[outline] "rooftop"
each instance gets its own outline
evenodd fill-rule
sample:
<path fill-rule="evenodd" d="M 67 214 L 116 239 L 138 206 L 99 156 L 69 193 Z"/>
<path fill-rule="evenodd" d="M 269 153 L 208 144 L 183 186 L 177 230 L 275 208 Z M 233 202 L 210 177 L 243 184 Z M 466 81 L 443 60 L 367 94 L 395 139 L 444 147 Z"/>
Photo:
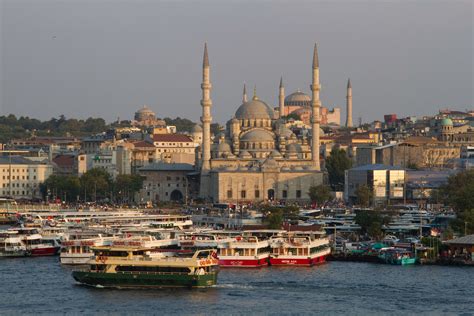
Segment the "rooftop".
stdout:
<path fill-rule="evenodd" d="M 370 164 L 368 165 L 364 165 L 352 168 L 352 169 L 349 170 L 360 171 L 380 170 L 406 170 L 402 167 L 398 166 L 392 166 L 380 164 Z"/>
<path fill-rule="evenodd" d="M 193 141 L 189 136 L 181 134 L 154 134 L 152 137 L 153 141 L 158 142 L 193 142 Z"/>
<path fill-rule="evenodd" d="M 140 171 L 194 171 L 194 166 L 190 164 L 184 163 L 166 163 L 161 162 L 157 163 L 153 163 L 143 167 L 138 170 Z"/>
<path fill-rule="evenodd" d="M 474 245 L 474 234 L 472 235 L 468 235 L 450 240 L 449 240 L 445 242 L 446 244 L 459 245 Z"/>

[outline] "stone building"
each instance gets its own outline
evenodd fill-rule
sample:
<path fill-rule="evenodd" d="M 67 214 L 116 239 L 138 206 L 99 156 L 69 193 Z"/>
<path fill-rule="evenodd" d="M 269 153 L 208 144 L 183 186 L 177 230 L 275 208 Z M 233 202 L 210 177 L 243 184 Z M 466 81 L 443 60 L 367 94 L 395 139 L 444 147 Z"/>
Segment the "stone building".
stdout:
<path fill-rule="evenodd" d="M 16 199 L 30 199 L 41 198 L 40 185 L 42 183 L 53 173 L 53 165 L 49 164 L 47 160 L 41 161 L 33 161 L 23 157 L 14 156 L 10 157 L 0 157 L 0 196 L 7 196 Z"/>
<path fill-rule="evenodd" d="M 243 103 L 239 106 L 232 119 L 226 123 L 226 132 L 216 137 L 215 142 L 211 144 L 210 131 L 212 102 L 210 96 L 211 91 L 209 58 L 206 45 L 204 53 L 202 91 L 202 117 L 203 141 L 196 165 L 200 173 L 200 197 L 216 202 L 229 202 L 242 201 L 249 202 L 272 201 L 289 202 L 287 201 L 305 202 L 309 200 L 308 192 L 310 186 L 323 184 L 323 174 L 320 167 L 320 113 L 321 103 L 319 97 L 319 63 L 316 45 L 314 49 L 312 73 L 313 80 L 311 86 L 312 98 L 303 102 L 311 109 L 311 138 L 297 136 L 290 130 L 284 126 L 284 122 L 280 119 L 278 111 L 274 111 L 271 106 L 259 99 L 255 90 L 252 100 L 248 100 L 244 89 Z M 280 100 L 283 93 L 280 86 Z"/>
<path fill-rule="evenodd" d="M 443 168 L 452 167 L 460 156 L 461 147 L 448 143 L 439 141 L 432 138 L 420 136 L 412 136 L 399 143 L 389 144 L 386 145 L 360 146 L 357 149 L 356 165 L 377 164 L 382 164 L 394 166 L 425 168 Z"/>
<path fill-rule="evenodd" d="M 154 126 L 166 126 L 166 122 L 162 120 L 157 119 L 156 115 L 152 110 L 147 107 L 149 106 L 144 105 L 143 107 L 135 112 L 134 119 L 132 122 L 132 125 L 137 126 L 147 127 Z"/>
<path fill-rule="evenodd" d="M 193 191 L 192 184 L 188 182 L 187 177 L 190 172 L 194 171 L 193 165 L 184 163 L 167 163 L 160 162 L 156 163 L 153 163 L 139 169 L 139 174 L 145 177 L 143 188 L 139 193 L 139 199 L 143 204 L 149 201 L 156 202 L 160 201 L 165 202 L 173 201 L 178 202 L 184 202 L 188 196 L 196 196 L 198 192 Z"/>

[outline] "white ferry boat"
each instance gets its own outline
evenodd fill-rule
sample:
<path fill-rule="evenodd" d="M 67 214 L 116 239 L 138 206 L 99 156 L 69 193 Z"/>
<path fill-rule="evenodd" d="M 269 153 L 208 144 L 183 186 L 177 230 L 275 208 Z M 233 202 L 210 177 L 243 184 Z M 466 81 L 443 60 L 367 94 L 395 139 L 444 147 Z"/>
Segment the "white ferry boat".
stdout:
<path fill-rule="evenodd" d="M 270 265 L 279 266 L 286 265 L 307 266 L 311 266 L 325 262 L 326 257 L 330 254 L 329 240 L 326 236 L 324 231 L 318 232 L 287 232 L 284 236 L 271 239 L 269 243 L 272 250 L 270 257 Z"/>
<path fill-rule="evenodd" d="M 269 266 L 270 249 L 268 240 L 260 240 L 255 236 L 243 236 L 245 237 L 238 236 L 232 241 L 220 243 L 218 245 L 218 250 L 219 265 L 222 267 L 240 267 L 247 268 Z"/>

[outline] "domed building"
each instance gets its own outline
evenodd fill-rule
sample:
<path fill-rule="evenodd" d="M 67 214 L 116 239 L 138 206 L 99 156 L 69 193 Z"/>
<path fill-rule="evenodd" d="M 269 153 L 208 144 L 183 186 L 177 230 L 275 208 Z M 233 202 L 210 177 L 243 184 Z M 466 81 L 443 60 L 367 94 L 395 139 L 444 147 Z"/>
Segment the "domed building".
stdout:
<path fill-rule="evenodd" d="M 200 171 L 200 197 L 217 203 L 247 203 L 278 201 L 283 203 L 292 201 L 309 202 L 308 190 L 310 186 L 322 184 L 323 180 L 323 173 L 320 168 L 319 134 L 320 129 L 319 122 L 315 121 L 312 126 L 318 131 L 309 142 L 305 135 L 299 138 L 283 124 L 277 111 L 263 100 L 259 99 L 255 90 L 252 99 L 248 101 L 244 86 L 242 102 L 231 119 L 227 122 L 225 132 L 214 139 L 214 143 L 211 142 L 210 125 L 212 121 L 210 91 L 211 89 L 209 59 L 205 48 L 203 67 L 202 100 L 202 120 L 203 141 L 195 164 Z M 320 100 L 312 101 L 310 97 L 300 91 L 286 98 L 296 106 L 304 106 L 319 111 Z M 316 49 L 313 64 L 314 90 L 319 89 L 319 69 Z"/>
<path fill-rule="evenodd" d="M 284 97 L 284 100 L 280 100 L 280 103 L 283 103 L 283 106 L 280 105 L 279 113 L 280 112 L 284 114 L 281 116 L 287 116 L 291 114 L 295 114 L 299 117 L 301 121 L 308 125 L 310 124 L 311 108 L 311 97 L 307 94 L 303 92 L 298 89 L 298 90 L 285 97 L 284 96 L 284 89 L 282 81 L 280 84 L 280 98 Z M 320 107 L 320 112 L 321 124 L 333 124 L 340 125 L 340 108 L 336 107 L 331 110 L 325 107 Z"/>
<path fill-rule="evenodd" d="M 134 119 L 132 122 L 132 125 L 137 126 L 151 127 L 156 126 L 166 126 L 166 123 L 162 120 L 157 119 L 156 116 L 155 112 L 152 111 L 147 105 L 143 105 L 143 107 L 139 109 L 135 112 Z"/>
<path fill-rule="evenodd" d="M 442 141 L 452 141 L 454 133 L 454 128 L 453 121 L 449 118 L 443 118 L 439 123 L 439 139 Z"/>

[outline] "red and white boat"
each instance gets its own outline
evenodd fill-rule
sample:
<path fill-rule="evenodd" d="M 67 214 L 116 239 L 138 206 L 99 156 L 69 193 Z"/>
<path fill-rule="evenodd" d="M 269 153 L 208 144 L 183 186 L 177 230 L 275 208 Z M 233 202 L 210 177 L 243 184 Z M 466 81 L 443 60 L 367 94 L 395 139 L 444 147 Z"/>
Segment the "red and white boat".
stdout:
<path fill-rule="evenodd" d="M 326 258 L 330 253 L 329 239 L 326 237 L 325 232 L 321 231 L 322 232 L 287 232 L 284 236 L 271 239 L 269 243 L 272 251 L 270 257 L 270 265 L 279 266 L 311 266 L 325 262 Z"/>
<path fill-rule="evenodd" d="M 55 246 L 49 243 L 44 242 L 42 236 L 36 228 L 13 228 L 9 230 L 15 232 L 26 247 L 27 255 L 34 256 L 50 256 L 58 254 L 60 248 L 59 246 Z"/>
<path fill-rule="evenodd" d="M 218 250 L 219 265 L 222 267 L 234 267 L 251 268 L 267 266 L 269 263 L 270 249 L 268 240 L 260 240 L 255 236 L 239 237 L 232 241 L 219 243 L 218 246 Z"/>

